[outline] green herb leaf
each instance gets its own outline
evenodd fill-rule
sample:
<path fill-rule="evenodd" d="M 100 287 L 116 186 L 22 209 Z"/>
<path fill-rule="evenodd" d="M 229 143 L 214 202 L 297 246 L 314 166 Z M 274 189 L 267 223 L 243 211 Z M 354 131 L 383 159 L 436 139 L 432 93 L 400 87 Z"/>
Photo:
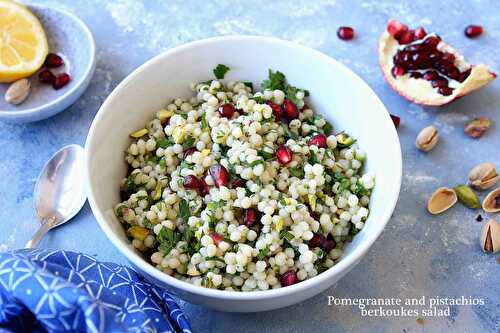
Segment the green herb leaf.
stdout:
<path fill-rule="evenodd" d="M 286 83 L 286 78 L 284 74 L 278 71 L 274 72 L 270 69 L 269 68 L 268 75 L 268 79 L 263 81 L 261 85 L 261 86 L 263 90 L 267 89 L 271 90 L 275 90 L 279 89 L 280 90 L 285 91 Z"/>
<path fill-rule="evenodd" d="M 291 86 L 287 86 L 286 91 L 285 93 L 289 100 L 290 100 L 296 105 L 299 110 L 303 108 L 305 104 L 303 99 L 300 99 L 296 97 L 296 93 L 300 90 L 295 87 Z"/>
<path fill-rule="evenodd" d="M 142 225 L 146 228 L 152 230 L 154 226 L 152 222 L 149 219 L 145 218 L 144 217 Z"/>
<path fill-rule="evenodd" d="M 165 252 L 165 255 L 168 255 L 172 249 L 176 246 L 177 242 L 180 241 L 181 237 L 180 233 L 177 232 L 171 229 L 164 227 L 163 227 L 157 236 L 157 240 L 160 244 L 160 248 Z"/>
<path fill-rule="evenodd" d="M 361 196 L 368 195 L 369 194 L 369 190 L 366 189 L 361 183 L 357 183 L 355 188 L 354 190 L 354 194 L 359 195 L 357 196 Z"/>
<path fill-rule="evenodd" d="M 309 163 L 313 165 L 317 163 L 319 163 L 318 157 L 317 156 L 314 151 L 311 150 L 310 152 L 310 156 L 308 160 Z"/>
<path fill-rule="evenodd" d="M 244 81 L 246 82 L 243 82 L 245 86 L 250 87 L 253 91 L 253 83 L 249 81 Z"/>
<path fill-rule="evenodd" d="M 264 248 L 260 250 L 257 256 L 258 261 L 259 260 L 262 260 L 266 258 L 269 252 L 269 249 L 268 248 Z"/>
<path fill-rule="evenodd" d="M 166 168 L 166 160 L 163 158 L 161 158 L 159 162 L 159 164 L 162 169 Z"/>
<path fill-rule="evenodd" d="M 326 120 L 326 124 L 323 127 L 323 131 L 326 136 L 327 134 L 327 136 L 331 134 L 333 130 L 333 126 L 328 122 Z"/>
<path fill-rule="evenodd" d="M 219 79 L 224 79 L 225 74 L 231 69 L 227 66 L 222 64 L 218 64 L 214 69 L 213 72 L 216 78 Z"/>
<path fill-rule="evenodd" d="M 297 167 L 293 167 L 289 169 L 291 175 L 298 178 L 302 179 L 304 176 L 304 170 L 301 168 Z"/>
<path fill-rule="evenodd" d="M 157 141 L 156 145 L 158 146 L 156 147 L 166 148 L 170 146 L 174 145 L 174 141 L 170 138 L 168 139 L 164 139 Z"/>
<path fill-rule="evenodd" d="M 188 202 L 186 200 L 182 199 L 179 204 L 179 213 L 184 222 L 187 222 L 191 214 Z"/>
<path fill-rule="evenodd" d="M 290 242 L 295 238 L 289 231 L 285 230 L 281 230 L 280 233 L 280 238 L 284 238 L 285 239 L 289 242 Z"/>
<path fill-rule="evenodd" d="M 263 164 L 265 163 L 264 160 L 259 159 L 257 160 L 256 160 L 249 164 L 250 167 L 253 167 L 258 165 L 259 164 Z"/>
<path fill-rule="evenodd" d="M 210 257 L 205 257 L 205 260 L 208 261 L 218 261 L 224 263 L 225 263 L 225 260 L 222 258 L 215 256 L 208 256 Z"/>
<path fill-rule="evenodd" d="M 255 96 L 251 98 L 256 101 L 258 104 L 262 104 L 266 103 L 266 100 L 261 96 Z"/>
<path fill-rule="evenodd" d="M 201 117 L 201 129 L 203 130 L 208 128 L 208 125 L 206 119 L 206 115 L 204 112 Z"/>
<path fill-rule="evenodd" d="M 184 140 L 183 146 L 185 147 L 183 148 L 189 148 L 193 147 L 195 140 L 191 135 L 188 135 Z"/>
<path fill-rule="evenodd" d="M 262 157 L 264 160 L 268 160 L 273 158 L 274 157 L 274 153 L 271 153 L 263 150 L 259 150 L 261 151 L 258 151 L 258 155 Z"/>

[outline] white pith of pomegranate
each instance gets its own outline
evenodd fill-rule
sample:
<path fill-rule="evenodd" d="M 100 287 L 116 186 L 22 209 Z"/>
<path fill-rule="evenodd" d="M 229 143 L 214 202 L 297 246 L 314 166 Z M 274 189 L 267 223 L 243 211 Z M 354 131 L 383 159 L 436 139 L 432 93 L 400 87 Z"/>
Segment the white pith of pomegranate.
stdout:
<path fill-rule="evenodd" d="M 405 25 L 395 20 L 390 20 L 386 30 L 382 35 L 379 41 L 379 60 L 382 71 L 386 80 L 391 87 L 402 96 L 411 101 L 418 104 L 433 106 L 438 106 L 446 104 L 475 90 L 480 88 L 496 78 L 496 74 L 490 71 L 486 65 L 471 65 L 453 48 L 441 40 L 439 36 L 434 33 L 426 34 L 422 27 L 412 30 Z"/>

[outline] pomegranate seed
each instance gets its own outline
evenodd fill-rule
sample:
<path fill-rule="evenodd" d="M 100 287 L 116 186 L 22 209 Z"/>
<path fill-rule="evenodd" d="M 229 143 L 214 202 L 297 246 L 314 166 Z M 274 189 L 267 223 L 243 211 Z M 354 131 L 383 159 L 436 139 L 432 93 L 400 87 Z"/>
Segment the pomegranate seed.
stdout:
<path fill-rule="evenodd" d="M 415 30 L 415 38 L 418 39 L 422 39 L 427 35 L 426 32 L 423 27 L 420 27 Z"/>
<path fill-rule="evenodd" d="M 464 31 L 465 36 L 469 38 L 475 38 L 481 35 L 483 31 L 483 27 L 479 25 L 470 25 L 466 27 Z"/>
<path fill-rule="evenodd" d="M 415 39 L 415 35 L 413 30 L 408 30 L 401 34 L 401 35 L 398 40 L 399 43 L 402 44 L 408 44 L 414 41 Z"/>
<path fill-rule="evenodd" d="M 183 178 L 183 184 L 184 188 L 195 190 L 197 190 L 197 191 L 201 188 L 201 184 L 199 179 L 196 176 L 192 175 L 188 175 Z"/>
<path fill-rule="evenodd" d="M 350 40 L 354 38 L 354 32 L 353 28 L 346 26 L 341 26 L 343 27 L 339 27 L 337 31 L 337 35 L 340 39 L 345 40 Z"/>
<path fill-rule="evenodd" d="M 221 241 L 223 241 L 223 237 L 219 234 L 215 232 L 212 232 L 208 235 L 211 237 L 214 244 L 214 245 L 218 246 Z"/>
<path fill-rule="evenodd" d="M 329 238 L 331 237 L 330 234 L 328 238 L 324 238 L 323 243 L 322 241 L 321 247 L 324 251 L 328 252 L 335 248 L 336 244 L 335 240 L 333 238 Z"/>
<path fill-rule="evenodd" d="M 436 79 L 438 76 L 437 72 L 433 71 L 426 71 L 423 76 L 424 79 L 428 81 L 430 81 Z"/>
<path fill-rule="evenodd" d="M 58 55 L 53 53 L 49 53 L 46 58 L 44 64 L 46 67 L 53 68 L 59 67 L 64 64 L 64 62 L 62 58 Z"/>
<path fill-rule="evenodd" d="M 270 101 L 267 101 L 266 104 L 270 106 L 276 119 L 276 120 L 280 120 L 284 115 L 284 112 L 280 105 L 277 104 Z"/>
<path fill-rule="evenodd" d="M 291 100 L 287 99 L 286 99 L 283 104 L 284 108 L 284 113 L 285 111 L 286 117 L 290 120 L 292 120 L 298 118 L 299 114 L 299 111 L 297 107 Z"/>
<path fill-rule="evenodd" d="M 308 243 L 309 247 L 312 248 L 321 247 L 321 245 L 324 240 L 324 236 L 318 233 L 314 233 L 313 238 L 310 239 Z"/>
<path fill-rule="evenodd" d="M 444 86 L 443 87 L 439 87 L 438 91 L 441 95 L 448 96 L 452 94 L 453 90 L 454 89 Z"/>
<path fill-rule="evenodd" d="M 57 90 L 62 88 L 67 85 L 70 81 L 71 79 L 69 75 L 70 74 L 64 73 L 57 76 L 52 84 L 53 88 Z"/>
<path fill-rule="evenodd" d="M 220 106 L 219 111 L 222 116 L 226 118 L 232 118 L 232 117 L 236 111 L 236 109 L 232 104 L 228 103 L 227 103 Z"/>
<path fill-rule="evenodd" d="M 395 127 L 398 128 L 400 124 L 400 117 L 399 117 L 395 115 L 390 114 L 390 116 L 393 122 Z"/>
<path fill-rule="evenodd" d="M 436 36 L 431 36 L 423 41 L 422 44 L 423 46 L 428 48 L 429 49 L 435 49 L 440 42 L 441 41 L 440 37 Z"/>
<path fill-rule="evenodd" d="M 393 67 L 392 72 L 392 73 L 394 77 L 401 76 L 405 74 L 405 72 L 404 68 L 396 65 L 396 66 Z"/>
<path fill-rule="evenodd" d="M 441 56 L 441 60 L 445 62 L 448 62 L 453 63 L 455 60 L 455 55 L 451 53 L 445 52 L 447 53 L 445 53 Z"/>
<path fill-rule="evenodd" d="M 246 209 L 244 215 L 244 222 L 247 227 L 252 227 L 256 223 L 259 218 L 259 213 L 256 209 L 252 208 L 248 208 L 250 209 Z"/>
<path fill-rule="evenodd" d="M 214 165 L 210 166 L 209 171 L 210 174 L 213 179 L 215 185 L 218 189 L 221 186 L 228 186 L 230 177 L 229 173 L 224 166 L 223 166 L 219 164 L 218 165 Z"/>
<path fill-rule="evenodd" d="M 327 146 L 327 139 L 325 135 L 323 134 L 318 134 L 314 136 L 308 141 L 308 145 L 315 145 L 321 148 L 326 148 Z"/>
<path fill-rule="evenodd" d="M 200 195 L 204 195 L 208 194 L 210 190 L 208 185 L 205 180 L 203 176 L 200 181 L 200 185 L 199 192 Z"/>
<path fill-rule="evenodd" d="M 446 87 L 448 83 L 448 81 L 442 77 L 440 77 L 436 79 L 431 81 L 431 84 L 433 88 L 440 87 Z"/>
<path fill-rule="evenodd" d="M 465 81 L 467 79 L 471 72 L 471 71 L 470 67 L 469 69 L 462 73 L 460 73 L 460 76 L 458 81 L 461 82 Z"/>
<path fill-rule="evenodd" d="M 281 275 L 280 280 L 282 286 L 284 287 L 292 285 L 297 283 L 298 281 L 297 275 L 295 271 L 288 271 Z"/>
<path fill-rule="evenodd" d="M 422 73 L 418 72 L 411 72 L 410 75 L 410 77 L 418 79 L 423 77 Z"/>
<path fill-rule="evenodd" d="M 400 36 L 405 32 L 408 30 L 408 26 L 407 26 L 396 20 L 393 19 L 388 22 L 387 29 L 390 35 L 397 39 Z"/>
<path fill-rule="evenodd" d="M 194 147 L 190 147 L 192 148 L 189 148 L 184 151 L 183 158 L 186 159 L 186 157 L 192 154 L 198 150 Z"/>
<path fill-rule="evenodd" d="M 286 146 L 285 145 L 281 145 L 276 151 L 276 156 L 278 161 L 281 165 L 285 165 L 292 161 L 292 151 Z"/>
<path fill-rule="evenodd" d="M 43 69 L 39 72 L 38 77 L 40 82 L 42 83 L 49 84 L 53 84 L 53 83 L 55 80 L 55 76 L 50 70 L 46 69 Z"/>
<path fill-rule="evenodd" d="M 242 179 L 237 179 L 233 181 L 231 188 L 234 189 L 238 188 L 239 187 L 244 187 L 246 186 L 246 182 Z"/>

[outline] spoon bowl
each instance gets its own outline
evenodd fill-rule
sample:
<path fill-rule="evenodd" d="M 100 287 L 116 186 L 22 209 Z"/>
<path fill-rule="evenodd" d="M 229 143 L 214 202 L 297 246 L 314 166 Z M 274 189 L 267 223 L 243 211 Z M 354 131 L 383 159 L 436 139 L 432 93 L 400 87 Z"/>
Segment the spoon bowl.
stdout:
<path fill-rule="evenodd" d="M 39 176 L 34 190 L 35 206 L 36 212 L 41 224 L 40 228 L 31 240 L 27 243 L 26 247 L 30 248 L 35 247 L 47 231 L 68 221 L 76 215 L 82 208 L 86 200 L 86 196 L 83 167 L 84 165 L 84 151 L 82 147 L 78 145 L 68 145 L 63 148 L 54 154 L 51 159 L 47 162 Z"/>

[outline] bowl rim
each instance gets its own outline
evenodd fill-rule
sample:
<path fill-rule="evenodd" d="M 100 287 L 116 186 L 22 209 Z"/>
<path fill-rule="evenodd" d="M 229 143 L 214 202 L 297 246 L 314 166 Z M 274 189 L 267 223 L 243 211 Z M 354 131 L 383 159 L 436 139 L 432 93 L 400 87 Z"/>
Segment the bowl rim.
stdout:
<path fill-rule="evenodd" d="M 108 106 L 122 88 L 126 86 L 148 68 L 153 67 L 164 59 L 188 49 L 225 41 L 242 42 L 240 41 L 274 43 L 292 49 L 298 49 L 309 52 L 312 56 L 320 58 L 327 63 L 334 66 L 345 75 L 352 76 L 355 81 L 364 86 L 379 101 L 381 106 L 387 111 L 386 107 L 370 86 L 355 73 L 344 65 L 327 55 L 314 49 L 292 42 L 273 37 L 241 35 L 229 35 L 209 38 L 191 42 L 175 47 L 154 57 L 138 67 L 125 78 L 109 95 L 98 111 L 91 125 L 85 144 L 86 157 L 85 168 L 85 176 L 88 187 L 88 197 L 89 203 L 98 223 L 115 247 L 135 266 L 141 269 L 145 274 L 170 286 L 196 295 L 223 300 L 251 301 L 277 298 L 286 296 L 306 290 L 316 285 L 325 283 L 329 279 L 355 266 L 369 249 L 382 232 L 391 217 L 399 197 L 402 175 L 402 156 L 400 144 L 396 129 L 392 125 L 389 129 L 394 140 L 393 144 L 396 151 L 395 161 L 398 173 L 393 175 L 395 180 L 395 190 L 391 199 L 387 204 L 385 211 L 377 220 L 378 227 L 371 233 L 366 235 L 366 240 L 354 248 L 348 258 L 344 258 L 326 271 L 311 278 L 290 286 L 262 291 L 245 292 L 220 290 L 202 287 L 177 279 L 158 270 L 144 259 L 129 246 L 124 245 L 120 239 L 106 222 L 106 217 L 98 208 L 94 196 L 94 191 L 90 185 L 90 160 L 89 155 L 94 134 L 97 126 Z M 389 112 L 384 115 L 388 123 L 392 123 Z"/>
<path fill-rule="evenodd" d="M 31 114 L 37 114 L 47 110 L 52 109 L 77 92 L 80 87 L 85 83 L 87 79 L 93 72 L 95 68 L 96 52 L 96 46 L 95 41 L 91 32 L 87 25 L 77 16 L 74 14 L 62 9 L 49 6 L 30 4 L 27 7 L 48 11 L 56 11 L 63 15 L 68 17 L 77 23 L 77 24 L 84 33 L 90 47 L 89 52 L 89 61 L 87 61 L 87 66 L 80 77 L 71 88 L 50 102 L 32 108 L 21 110 L 0 110 L 0 116 L 15 117 L 23 115 L 24 116 Z M 57 112 L 63 111 L 61 109 Z"/>

